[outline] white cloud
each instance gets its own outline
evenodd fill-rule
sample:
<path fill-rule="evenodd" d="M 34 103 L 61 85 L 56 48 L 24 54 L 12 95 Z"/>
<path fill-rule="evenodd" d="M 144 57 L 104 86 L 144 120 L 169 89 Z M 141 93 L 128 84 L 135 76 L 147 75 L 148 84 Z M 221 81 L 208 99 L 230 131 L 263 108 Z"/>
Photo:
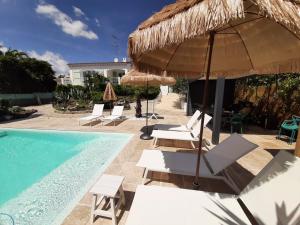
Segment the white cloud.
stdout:
<path fill-rule="evenodd" d="M 97 27 L 101 27 L 101 23 L 100 23 L 99 19 L 95 18 L 95 22 Z"/>
<path fill-rule="evenodd" d="M 75 6 L 73 6 L 73 10 L 75 15 L 78 17 L 84 16 L 85 14 L 81 9 Z"/>
<path fill-rule="evenodd" d="M 39 54 L 35 51 L 29 51 L 28 53 L 30 57 L 37 58 L 35 59 L 43 60 L 49 62 L 52 66 L 53 70 L 55 71 L 57 75 L 62 74 L 66 74 L 69 72 L 69 68 L 67 64 L 67 62 L 63 57 L 58 54 L 54 53 L 50 51 L 47 51 L 42 54 Z"/>
<path fill-rule="evenodd" d="M 8 49 L 4 44 L 3 42 L 0 42 L 0 50 L 1 52 L 5 52 L 9 50 Z"/>
<path fill-rule="evenodd" d="M 79 17 L 84 17 L 85 19 L 85 20 L 89 21 L 89 19 L 83 11 L 79 8 L 75 6 L 71 6 L 73 7 L 73 11 L 76 16 Z"/>
<path fill-rule="evenodd" d="M 45 16 L 52 20 L 56 25 L 62 28 L 63 32 L 64 32 L 71 35 L 75 37 L 83 37 L 92 40 L 97 40 L 98 38 L 97 34 L 90 30 L 86 24 L 79 20 L 74 20 L 66 14 L 61 11 L 54 5 L 44 3 L 46 4 L 39 4 L 36 9 L 37 13 Z"/>

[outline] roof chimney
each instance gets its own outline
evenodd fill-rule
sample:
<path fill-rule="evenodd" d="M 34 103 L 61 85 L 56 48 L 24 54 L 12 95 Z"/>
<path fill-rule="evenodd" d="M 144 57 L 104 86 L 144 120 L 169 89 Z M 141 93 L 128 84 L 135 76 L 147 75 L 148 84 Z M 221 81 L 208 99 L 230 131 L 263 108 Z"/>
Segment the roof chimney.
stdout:
<path fill-rule="evenodd" d="M 114 58 L 114 62 L 117 63 L 119 61 L 118 58 Z"/>
<path fill-rule="evenodd" d="M 122 60 L 123 62 L 127 62 L 127 58 L 125 56 Z"/>

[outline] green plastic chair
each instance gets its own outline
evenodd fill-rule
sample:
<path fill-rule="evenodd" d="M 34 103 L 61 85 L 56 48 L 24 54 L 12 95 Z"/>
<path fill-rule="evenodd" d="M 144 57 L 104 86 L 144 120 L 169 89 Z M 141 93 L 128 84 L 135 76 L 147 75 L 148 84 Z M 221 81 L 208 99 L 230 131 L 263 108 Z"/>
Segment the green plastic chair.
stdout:
<path fill-rule="evenodd" d="M 282 137 L 282 131 L 285 130 L 290 132 L 289 141 L 288 143 L 290 144 L 294 141 L 296 136 L 296 132 L 298 131 L 300 121 L 300 117 L 299 116 L 295 116 L 293 115 L 291 120 L 287 120 L 283 121 L 283 122 L 280 127 L 278 136 L 277 137 L 278 139 Z"/>
<path fill-rule="evenodd" d="M 243 131 L 243 125 L 244 115 L 240 113 L 236 113 L 238 114 L 234 114 L 230 119 L 231 133 L 235 132 L 234 131 L 234 128 L 238 128 L 236 127 L 240 128 L 240 132 L 242 135 Z"/>

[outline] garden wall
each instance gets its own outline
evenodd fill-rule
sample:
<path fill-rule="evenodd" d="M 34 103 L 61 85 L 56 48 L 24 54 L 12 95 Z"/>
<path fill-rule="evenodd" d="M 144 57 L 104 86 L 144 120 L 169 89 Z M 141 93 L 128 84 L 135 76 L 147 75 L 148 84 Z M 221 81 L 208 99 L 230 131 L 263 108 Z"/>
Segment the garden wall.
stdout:
<path fill-rule="evenodd" d="M 53 97 L 53 93 L 34 93 L 30 94 L 0 94 L 0 99 L 7 100 L 9 101 L 10 105 L 26 106 L 43 104 L 47 104 L 52 102 Z"/>

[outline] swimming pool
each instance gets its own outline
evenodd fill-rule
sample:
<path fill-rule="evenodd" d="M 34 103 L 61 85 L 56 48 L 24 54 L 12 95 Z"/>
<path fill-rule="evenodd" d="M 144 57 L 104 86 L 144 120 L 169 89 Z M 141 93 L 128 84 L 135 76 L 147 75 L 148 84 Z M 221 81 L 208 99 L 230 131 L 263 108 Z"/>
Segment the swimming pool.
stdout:
<path fill-rule="evenodd" d="M 80 199 L 90 186 L 117 154 L 128 142 L 133 135 L 128 134 L 79 132 L 52 131 L 28 130 L 0 129 L 0 213 L 8 214 L 12 216 L 16 224 L 24 225 L 39 224 L 59 224 L 75 203 Z M 0 224 L 7 223 L 8 217 L 0 214 Z"/>

